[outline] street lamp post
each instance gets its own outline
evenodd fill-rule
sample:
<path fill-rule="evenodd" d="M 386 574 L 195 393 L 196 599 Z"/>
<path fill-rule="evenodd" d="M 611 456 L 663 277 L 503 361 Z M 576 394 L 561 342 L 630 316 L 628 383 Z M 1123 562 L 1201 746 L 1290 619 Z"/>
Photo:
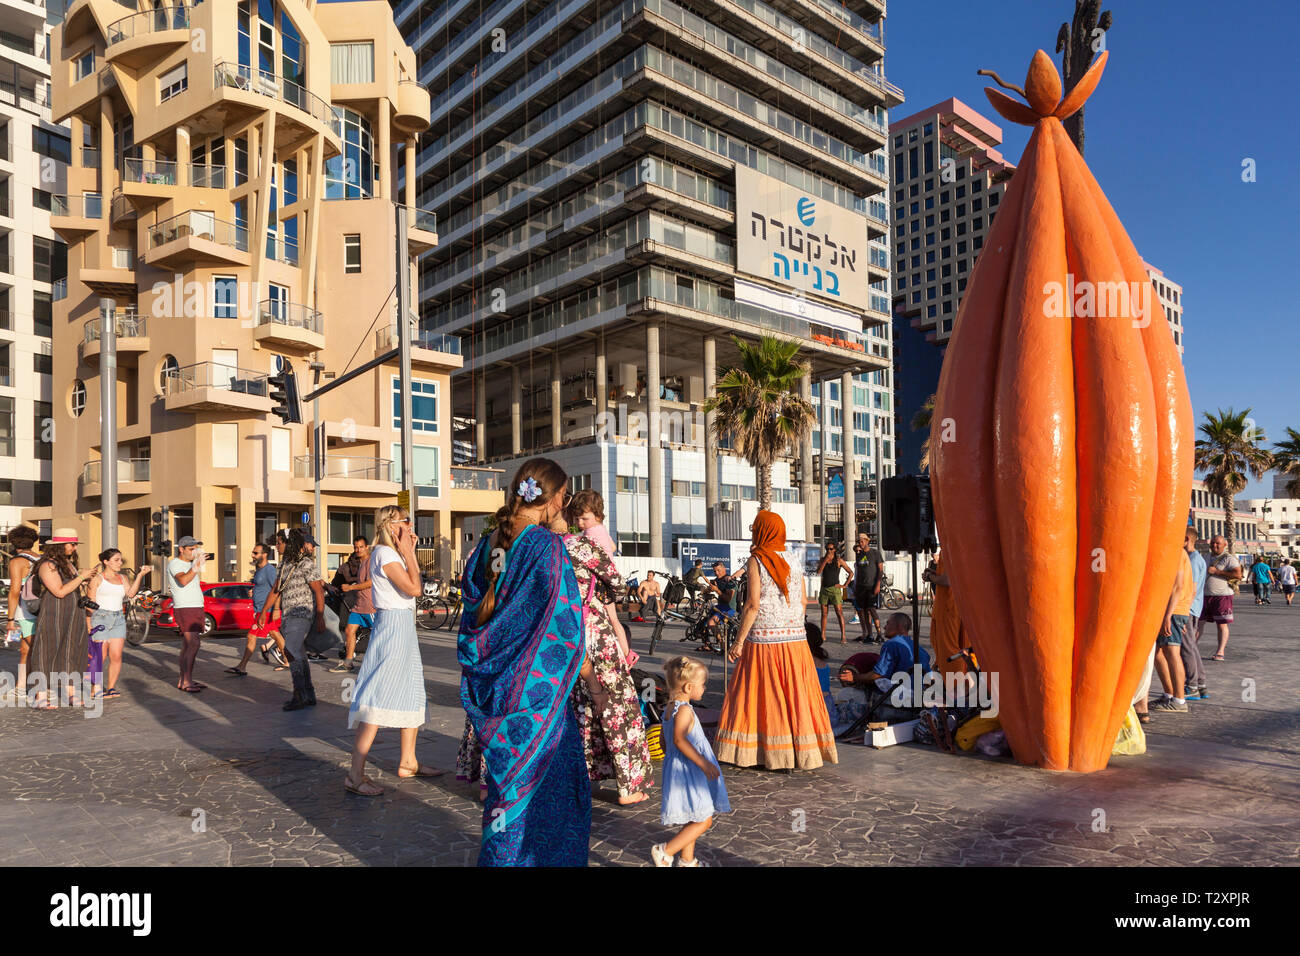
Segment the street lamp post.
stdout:
<path fill-rule="evenodd" d="M 639 556 L 639 499 L 638 495 L 639 491 L 638 463 L 634 462 L 632 466 L 633 474 L 633 511 L 634 533 L 634 545 Z"/>

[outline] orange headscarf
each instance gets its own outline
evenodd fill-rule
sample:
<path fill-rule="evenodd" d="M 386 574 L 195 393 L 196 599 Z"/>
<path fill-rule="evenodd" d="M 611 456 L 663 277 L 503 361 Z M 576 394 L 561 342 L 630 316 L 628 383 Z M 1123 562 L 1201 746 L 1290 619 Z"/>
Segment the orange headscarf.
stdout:
<path fill-rule="evenodd" d="M 786 542 L 786 529 L 782 518 L 777 513 L 767 510 L 759 510 L 752 526 L 752 537 L 751 552 L 768 572 L 780 588 L 787 601 L 789 601 L 788 585 L 789 565 L 779 552 L 784 551 Z"/>

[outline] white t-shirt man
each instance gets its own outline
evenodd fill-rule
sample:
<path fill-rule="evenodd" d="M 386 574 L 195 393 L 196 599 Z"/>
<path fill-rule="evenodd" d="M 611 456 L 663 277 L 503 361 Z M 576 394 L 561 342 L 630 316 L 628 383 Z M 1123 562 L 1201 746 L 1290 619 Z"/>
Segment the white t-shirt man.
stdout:
<path fill-rule="evenodd" d="M 178 576 L 198 567 L 200 558 L 192 562 L 173 557 L 167 564 L 167 573 L 170 579 L 171 595 L 174 608 L 204 608 L 204 600 L 199 575 L 195 574 L 187 585 L 178 584 Z"/>
<path fill-rule="evenodd" d="M 1294 587 L 1296 583 L 1297 577 L 1295 568 L 1291 564 L 1281 565 L 1277 573 L 1279 585 L 1288 586 Z"/>
<path fill-rule="evenodd" d="M 1222 576 L 1207 573 L 1204 588 L 1204 595 L 1214 597 L 1233 595 L 1235 591 L 1230 580 Z M 1216 557 L 1211 555 L 1208 562 L 1208 568 L 1216 568 L 1221 572 L 1230 572 L 1240 567 L 1236 558 L 1230 553 L 1226 551 Z"/>

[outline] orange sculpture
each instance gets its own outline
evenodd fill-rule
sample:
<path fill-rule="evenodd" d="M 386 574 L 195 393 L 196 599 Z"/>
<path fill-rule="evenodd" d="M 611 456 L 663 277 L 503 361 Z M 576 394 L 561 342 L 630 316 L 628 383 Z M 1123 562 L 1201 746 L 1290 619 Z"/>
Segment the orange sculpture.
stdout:
<path fill-rule="evenodd" d="M 1064 100 L 1058 73 L 1041 49 L 1031 63 L 1023 92 L 1028 106 L 990 87 L 985 93 L 1002 116 L 1035 128 L 972 275 L 940 376 L 930 440 L 936 516 L 956 600 L 983 668 L 999 673 L 1000 719 L 1016 759 L 1049 768 L 1089 772 L 1104 768 L 1158 628 L 1173 579 L 1190 498 L 1193 443 L 1192 411 L 1179 355 L 1141 259 L 1112 208 L 1061 125 L 1095 90 L 1108 55 L 1104 52 Z"/>

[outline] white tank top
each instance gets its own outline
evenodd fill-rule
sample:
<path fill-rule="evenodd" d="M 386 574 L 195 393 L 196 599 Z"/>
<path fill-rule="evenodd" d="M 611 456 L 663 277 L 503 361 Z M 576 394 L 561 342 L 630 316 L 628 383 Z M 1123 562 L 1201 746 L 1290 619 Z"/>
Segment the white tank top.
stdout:
<path fill-rule="evenodd" d="M 124 578 L 122 584 L 115 584 L 106 577 L 102 577 L 96 591 L 96 602 L 99 606 L 100 610 L 122 612 L 126 588 Z"/>

